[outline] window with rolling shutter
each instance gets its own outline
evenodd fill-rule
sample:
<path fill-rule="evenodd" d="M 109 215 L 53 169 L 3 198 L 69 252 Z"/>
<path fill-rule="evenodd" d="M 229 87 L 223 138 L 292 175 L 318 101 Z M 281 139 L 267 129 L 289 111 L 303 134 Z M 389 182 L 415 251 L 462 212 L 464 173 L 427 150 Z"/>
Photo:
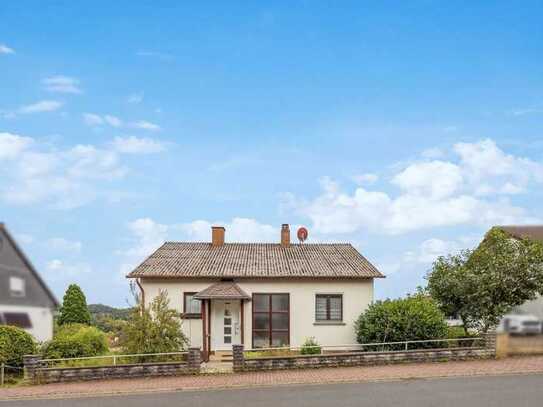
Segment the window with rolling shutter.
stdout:
<path fill-rule="evenodd" d="M 315 321 L 343 321 L 342 306 L 342 294 L 316 294 Z"/>
<path fill-rule="evenodd" d="M 4 324 L 9 325 L 15 326 L 21 328 L 32 328 L 32 324 L 29 316 L 27 313 L 9 312 L 4 312 L 2 320 Z"/>

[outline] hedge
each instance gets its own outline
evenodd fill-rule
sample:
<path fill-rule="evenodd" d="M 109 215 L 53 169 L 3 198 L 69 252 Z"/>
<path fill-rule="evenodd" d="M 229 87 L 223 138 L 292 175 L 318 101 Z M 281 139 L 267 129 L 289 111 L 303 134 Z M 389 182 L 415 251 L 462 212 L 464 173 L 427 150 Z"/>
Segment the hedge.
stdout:
<path fill-rule="evenodd" d="M 0 363 L 4 363 L 11 366 L 22 366 L 23 362 L 23 355 L 35 354 L 36 350 L 36 344 L 33 337 L 22 329 L 14 326 L 0 326 Z"/>

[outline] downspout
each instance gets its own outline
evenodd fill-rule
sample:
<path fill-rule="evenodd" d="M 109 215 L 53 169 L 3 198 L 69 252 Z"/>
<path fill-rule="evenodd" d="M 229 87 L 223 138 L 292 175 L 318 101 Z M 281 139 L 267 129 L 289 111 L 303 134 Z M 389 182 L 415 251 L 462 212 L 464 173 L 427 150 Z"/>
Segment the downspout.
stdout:
<path fill-rule="evenodd" d="M 136 283 L 140 290 L 141 294 L 140 298 L 141 304 L 141 314 L 142 312 L 142 315 L 145 310 L 145 292 L 140 282 L 140 278 L 136 279 Z"/>

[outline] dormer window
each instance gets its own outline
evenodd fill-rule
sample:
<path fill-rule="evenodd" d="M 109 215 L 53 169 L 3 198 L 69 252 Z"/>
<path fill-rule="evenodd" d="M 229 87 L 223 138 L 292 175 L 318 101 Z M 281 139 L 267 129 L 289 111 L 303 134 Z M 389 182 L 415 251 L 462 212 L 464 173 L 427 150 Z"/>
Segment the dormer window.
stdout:
<path fill-rule="evenodd" d="M 25 281 L 23 278 L 17 277 L 10 277 L 9 281 L 10 293 L 12 297 L 24 297 L 25 295 Z"/>

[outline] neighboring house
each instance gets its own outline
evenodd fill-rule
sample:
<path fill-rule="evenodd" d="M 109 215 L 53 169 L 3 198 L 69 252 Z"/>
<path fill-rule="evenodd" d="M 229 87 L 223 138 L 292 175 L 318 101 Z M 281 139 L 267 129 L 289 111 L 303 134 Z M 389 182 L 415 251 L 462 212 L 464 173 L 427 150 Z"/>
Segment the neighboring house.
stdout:
<path fill-rule="evenodd" d="M 523 226 L 500 226 L 498 227 L 513 236 L 519 238 L 528 238 L 536 241 L 543 242 L 543 225 L 525 225 Z M 528 314 L 534 315 L 543 321 L 543 296 L 540 297 L 532 301 L 527 302 L 521 306 L 517 307 L 513 310 L 513 313 Z"/>
<path fill-rule="evenodd" d="M 57 301 L 52 293 L 8 231 L 3 223 L 0 223 L 0 325 L 13 325 L 21 327 L 34 336 L 36 340 L 43 341 L 51 339 L 53 334 L 53 314 L 58 305 Z"/>
<path fill-rule="evenodd" d="M 282 225 L 280 243 L 225 243 L 225 228 L 212 227 L 212 243 L 167 242 L 126 277 L 136 278 L 141 290 L 144 304 L 148 306 L 161 290 L 167 292 L 171 306 L 181 313 L 183 320 L 183 329 L 193 346 L 201 346 L 205 355 L 218 350 L 231 350 L 233 344 L 244 344 L 246 348 L 264 348 L 286 346 L 298 347 L 309 337 L 314 337 L 320 344 L 340 346 L 356 342 L 353 323 L 373 300 L 373 279 L 385 277 L 350 244 L 291 244 L 289 225 Z"/>

